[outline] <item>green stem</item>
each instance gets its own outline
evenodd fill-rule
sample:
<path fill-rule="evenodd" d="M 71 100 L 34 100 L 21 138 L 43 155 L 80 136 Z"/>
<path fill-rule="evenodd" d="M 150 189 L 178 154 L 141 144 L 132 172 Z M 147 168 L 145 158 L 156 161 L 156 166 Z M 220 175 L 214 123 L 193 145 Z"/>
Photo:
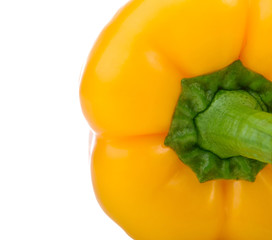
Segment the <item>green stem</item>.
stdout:
<path fill-rule="evenodd" d="M 236 156 L 241 156 L 267 163 L 272 163 L 272 114 L 265 112 L 263 112 L 259 101 L 249 93 L 242 90 L 231 91 L 220 90 L 216 94 L 210 106 L 203 112 L 197 115 L 195 120 L 198 136 L 198 143 L 200 147 L 213 153 L 222 158 L 228 158 Z"/>

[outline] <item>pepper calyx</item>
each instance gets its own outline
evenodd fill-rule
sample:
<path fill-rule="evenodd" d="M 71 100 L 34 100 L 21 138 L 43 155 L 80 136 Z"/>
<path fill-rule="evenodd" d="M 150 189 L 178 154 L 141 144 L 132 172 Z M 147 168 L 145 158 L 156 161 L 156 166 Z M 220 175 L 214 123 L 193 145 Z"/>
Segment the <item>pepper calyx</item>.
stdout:
<path fill-rule="evenodd" d="M 197 124 L 197 120 L 202 113 L 209 108 L 216 96 L 216 94 L 223 90 L 228 91 L 244 91 L 250 97 L 252 97 L 255 102 L 257 110 L 265 112 L 272 112 L 272 83 L 259 74 L 252 71 L 244 67 L 239 59 L 227 67 L 214 73 L 182 80 L 182 92 L 178 101 L 173 117 L 170 129 L 168 135 L 165 140 L 165 145 L 171 147 L 177 154 L 181 161 L 190 167 L 196 174 L 200 182 L 204 182 L 216 179 L 239 179 L 254 182 L 259 171 L 267 164 L 250 157 L 233 154 L 227 154 L 220 156 L 220 152 L 215 152 L 211 149 L 206 148 L 205 144 L 201 143 L 201 138 Z M 205 130 L 205 126 L 200 127 Z"/>

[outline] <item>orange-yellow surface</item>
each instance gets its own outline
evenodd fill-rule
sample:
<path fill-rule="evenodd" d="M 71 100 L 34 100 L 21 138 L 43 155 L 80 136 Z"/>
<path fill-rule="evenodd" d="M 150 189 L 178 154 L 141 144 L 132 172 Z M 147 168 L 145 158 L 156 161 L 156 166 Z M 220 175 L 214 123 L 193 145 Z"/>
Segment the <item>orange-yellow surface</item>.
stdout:
<path fill-rule="evenodd" d="M 272 169 L 270 165 L 259 173 L 254 183 L 242 181 L 212 181 L 200 184 L 192 171 L 182 163 L 171 149 L 162 145 L 167 134 L 178 97 L 181 91 L 181 78 L 192 77 L 216 71 L 240 59 L 246 67 L 263 75 L 272 81 L 272 0 L 134 0 L 121 9 L 101 34 L 91 52 L 83 74 L 80 89 L 80 97 L 84 115 L 96 134 L 94 147 L 92 151 L 92 179 L 97 198 L 105 212 L 125 230 L 135 240 L 256 240 L 272 240 Z"/>

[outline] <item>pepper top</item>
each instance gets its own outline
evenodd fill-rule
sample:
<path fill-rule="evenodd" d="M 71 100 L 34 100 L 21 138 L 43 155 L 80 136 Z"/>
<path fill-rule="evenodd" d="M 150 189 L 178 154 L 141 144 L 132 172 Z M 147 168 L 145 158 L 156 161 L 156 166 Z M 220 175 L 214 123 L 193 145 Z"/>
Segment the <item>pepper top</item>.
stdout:
<path fill-rule="evenodd" d="M 200 182 L 216 179 L 240 179 L 250 181 L 255 181 L 256 175 L 267 163 L 271 163 L 272 159 L 272 115 L 268 113 L 272 112 L 272 83 L 260 75 L 244 67 L 240 61 L 236 61 L 224 69 L 213 73 L 188 79 L 182 79 L 182 92 L 177 104 L 168 135 L 165 140 L 165 145 L 170 146 L 177 154 L 181 160 L 195 172 Z"/>

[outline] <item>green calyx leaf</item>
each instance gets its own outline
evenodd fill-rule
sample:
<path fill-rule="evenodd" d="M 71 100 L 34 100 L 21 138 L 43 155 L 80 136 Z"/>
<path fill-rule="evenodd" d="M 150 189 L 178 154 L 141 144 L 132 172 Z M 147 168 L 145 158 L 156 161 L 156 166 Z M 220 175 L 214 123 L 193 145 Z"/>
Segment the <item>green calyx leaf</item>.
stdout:
<path fill-rule="evenodd" d="M 254 181 L 258 172 L 267 164 L 265 163 L 246 156 L 236 155 L 238 152 L 232 151 L 229 153 L 220 154 L 221 152 L 214 153 L 213 148 L 209 149 L 203 140 L 204 133 L 199 131 L 196 124 L 196 118 L 208 109 L 212 103 L 217 93 L 221 90 L 233 91 L 242 90 L 254 98 L 255 109 L 267 112 L 272 112 L 272 83 L 260 75 L 244 67 L 240 61 L 236 61 L 220 71 L 209 74 L 193 78 L 182 80 L 182 92 L 178 101 L 173 117 L 170 129 L 168 135 L 165 140 L 165 144 L 173 149 L 177 154 L 181 161 L 190 167 L 196 174 L 200 182 L 203 182 L 216 179 L 229 179 Z M 205 133 L 205 126 L 201 125 Z M 246 152 L 245 148 L 241 149 Z M 210 125 L 209 129 L 213 129 Z"/>

